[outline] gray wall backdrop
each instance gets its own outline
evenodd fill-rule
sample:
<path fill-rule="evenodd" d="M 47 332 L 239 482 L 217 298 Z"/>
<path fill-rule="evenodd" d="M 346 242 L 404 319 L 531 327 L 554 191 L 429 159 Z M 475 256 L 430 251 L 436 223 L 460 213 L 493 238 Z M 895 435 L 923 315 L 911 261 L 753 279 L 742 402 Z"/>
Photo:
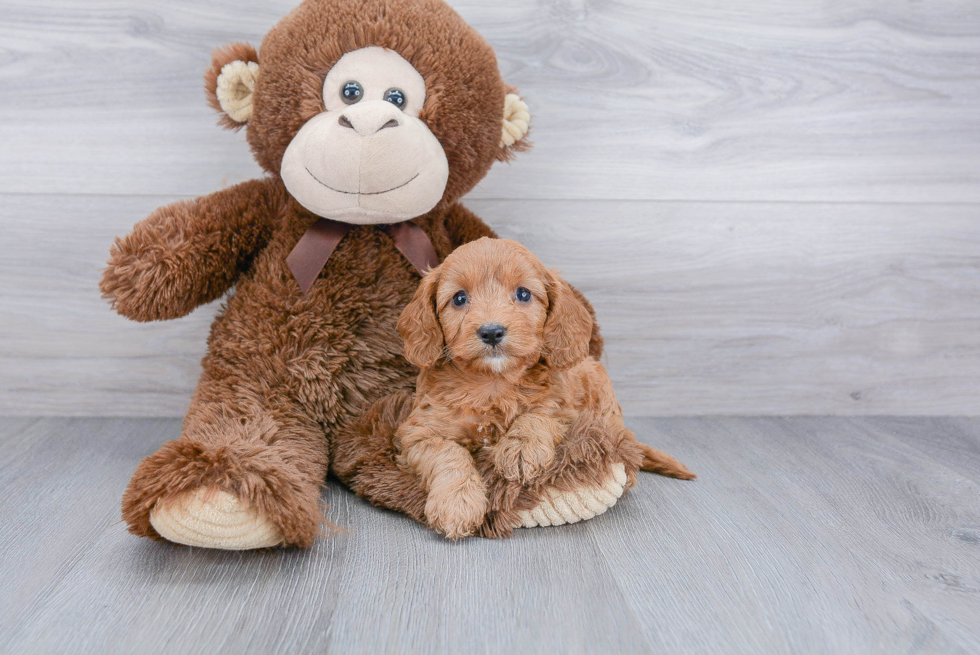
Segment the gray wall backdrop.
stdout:
<path fill-rule="evenodd" d="M 596 306 L 608 340 L 606 362 L 629 414 L 975 414 L 980 406 L 980 7 L 975 0 L 887 0 L 735 2 L 727 0 L 453 0 L 452 4 L 494 45 L 506 80 L 518 86 L 532 109 L 534 150 L 511 165 L 498 165 L 466 203 L 503 235 L 521 240 L 588 294 Z M 113 314 L 96 287 L 110 242 L 160 204 L 207 193 L 260 174 L 241 135 L 220 130 L 202 95 L 202 75 L 212 48 L 237 39 L 259 44 L 262 35 L 296 0 L 1 0 L 0 22 L 0 413 L 18 414 L 177 416 L 187 407 L 216 303 L 176 322 L 137 325 Z"/>

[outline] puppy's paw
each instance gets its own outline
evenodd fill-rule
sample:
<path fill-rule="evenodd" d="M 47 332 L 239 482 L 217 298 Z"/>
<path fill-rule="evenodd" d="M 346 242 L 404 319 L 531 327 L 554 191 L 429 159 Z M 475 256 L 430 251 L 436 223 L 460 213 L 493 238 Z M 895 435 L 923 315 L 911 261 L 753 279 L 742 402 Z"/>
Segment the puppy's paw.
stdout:
<path fill-rule="evenodd" d="M 493 455 L 494 466 L 503 477 L 510 481 L 525 484 L 533 480 L 543 472 L 553 462 L 555 455 L 554 446 L 541 439 L 531 439 L 508 437 L 504 437 L 495 447 Z"/>
<path fill-rule="evenodd" d="M 481 477 L 474 471 L 467 474 L 450 474 L 438 477 L 431 485 L 425 509 L 426 518 L 430 527 L 448 538 L 455 539 L 472 535 L 483 522 L 488 508 L 487 489 Z"/>

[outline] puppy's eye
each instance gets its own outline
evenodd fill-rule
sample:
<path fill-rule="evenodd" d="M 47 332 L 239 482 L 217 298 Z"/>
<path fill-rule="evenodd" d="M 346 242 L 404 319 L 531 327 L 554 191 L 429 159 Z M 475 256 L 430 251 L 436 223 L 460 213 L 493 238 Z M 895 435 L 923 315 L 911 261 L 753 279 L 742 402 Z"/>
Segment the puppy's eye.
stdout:
<path fill-rule="evenodd" d="M 363 94 L 363 90 L 360 84 L 356 81 L 349 81 L 341 88 L 341 98 L 343 102 L 349 105 L 358 102 L 361 98 Z"/>
<path fill-rule="evenodd" d="M 403 108 L 406 101 L 405 94 L 399 89 L 393 88 L 386 91 L 383 99 L 401 109 Z"/>
<path fill-rule="evenodd" d="M 518 287 L 516 291 L 516 297 L 519 302 L 525 303 L 529 302 L 532 298 L 531 292 L 527 289 L 523 287 Z"/>
<path fill-rule="evenodd" d="M 456 293 L 453 298 L 453 302 L 454 306 L 459 307 L 463 306 L 467 303 L 468 299 L 466 292 L 461 290 Z"/>

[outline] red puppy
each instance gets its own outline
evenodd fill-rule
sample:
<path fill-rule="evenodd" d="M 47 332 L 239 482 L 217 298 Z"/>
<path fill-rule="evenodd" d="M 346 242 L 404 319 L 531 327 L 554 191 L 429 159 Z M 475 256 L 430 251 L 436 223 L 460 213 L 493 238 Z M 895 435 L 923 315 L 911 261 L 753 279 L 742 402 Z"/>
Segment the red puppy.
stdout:
<path fill-rule="evenodd" d="M 428 526 L 452 539 L 472 535 L 483 524 L 490 507 L 487 487 L 472 455 L 482 450 L 503 479 L 528 487 L 555 462 L 556 451 L 572 427 L 585 422 L 604 439 L 613 439 L 621 451 L 635 453 L 638 467 L 673 477 L 689 479 L 695 476 L 669 455 L 638 443 L 625 425 L 609 377 L 600 363 L 587 355 L 593 319 L 569 286 L 525 248 L 515 241 L 483 238 L 458 248 L 438 267 L 427 274 L 397 325 L 405 341 L 405 357 L 421 369 L 411 414 L 395 433 L 395 446 L 400 450 L 399 463 L 418 475 L 427 494 L 424 512 Z"/>

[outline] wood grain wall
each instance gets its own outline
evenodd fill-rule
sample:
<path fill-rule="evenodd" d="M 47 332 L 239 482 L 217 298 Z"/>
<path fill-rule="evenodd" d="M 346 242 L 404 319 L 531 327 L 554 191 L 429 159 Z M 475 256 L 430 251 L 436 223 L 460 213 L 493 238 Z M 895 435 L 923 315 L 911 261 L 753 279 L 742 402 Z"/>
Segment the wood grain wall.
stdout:
<path fill-rule="evenodd" d="M 535 149 L 512 164 L 496 167 L 467 203 L 501 233 L 526 243 L 593 298 L 608 339 L 607 363 L 626 411 L 632 414 L 975 414 L 980 407 L 980 9 L 974 0 L 885 0 L 738 2 L 715 0 L 453 0 L 452 4 L 494 44 L 505 79 L 520 87 L 532 109 Z M 202 74 L 212 48 L 234 40 L 258 41 L 295 0 L 46 0 L 0 0 L 0 413 L 180 416 L 194 385 L 214 305 L 179 321 L 138 326 L 111 313 L 95 286 L 111 240 L 161 203 L 206 193 L 260 174 L 241 135 L 219 130 L 202 94 Z"/>

